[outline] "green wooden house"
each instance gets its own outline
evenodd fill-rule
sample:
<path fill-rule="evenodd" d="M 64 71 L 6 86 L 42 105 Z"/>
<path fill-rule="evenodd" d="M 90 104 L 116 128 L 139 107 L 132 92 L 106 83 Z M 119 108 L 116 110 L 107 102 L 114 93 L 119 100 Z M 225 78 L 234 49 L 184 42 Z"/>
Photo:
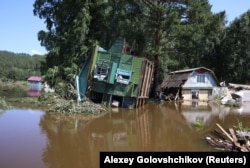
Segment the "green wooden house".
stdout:
<path fill-rule="evenodd" d="M 149 96 L 149 92 L 151 87 L 154 65 L 151 61 L 141 57 L 137 57 L 128 54 L 128 46 L 123 38 L 118 38 L 115 42 L 110 49 L 106 51 L 96 44 L 91 55 L 85 62 L 85 64 L 82 69 L 82 70 L 77 78 L 76 83 L 78 90 L 78 100 L 81 100 L 84 95 L 88 94 L 91 100 L 97 103 L 102 103 L 108 106 L 113 106 L 129 108 L 137 107 L 145 103 Z"/>

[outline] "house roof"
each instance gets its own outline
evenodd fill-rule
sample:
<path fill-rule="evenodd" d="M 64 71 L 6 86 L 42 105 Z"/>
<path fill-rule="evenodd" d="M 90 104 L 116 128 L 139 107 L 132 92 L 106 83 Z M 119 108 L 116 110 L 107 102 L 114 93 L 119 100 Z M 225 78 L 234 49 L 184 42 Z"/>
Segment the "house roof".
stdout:
<path fill-rule="evenodd" d="M 213 77 L 219 86 L 219 83 L 213 71 L 204 67 L 196 67 L 198 68 L 187 69 L 175 71 L 169 73 L 164 79 L 160 86 L 160 88 L 164 88 L 179 87 L 183 84 L 184 84 L 194 71 L 198 72 L 199 73 L 209 72 Z"/>
<path fill-rule="evenodd" d="M 42 81 L 42 77 L 38 76 L 32 76 L 28 78 L 28 81 Z"/>
<path fill-rule="evenodd" d="M 182 84 L 184 84 L 184 83 L 189 77 L 191 73 L 189 71 L 188 73 L 178 74 L 171 74 L 167 75 L 167 76 L 163 81 L 161 85 L 161 88 L 165 88 L 178 87 Z"/>

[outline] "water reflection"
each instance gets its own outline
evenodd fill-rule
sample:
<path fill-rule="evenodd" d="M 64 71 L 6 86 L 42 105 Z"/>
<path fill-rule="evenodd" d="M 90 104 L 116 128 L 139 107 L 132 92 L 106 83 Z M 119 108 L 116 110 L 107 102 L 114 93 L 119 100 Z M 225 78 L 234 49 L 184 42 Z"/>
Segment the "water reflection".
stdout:
<path fill-rule="evenodd" d="M 65 115 L 48 113 L 43 116 L 40 122 L 40 126 L 48 138 L 48 142 L 43 154 L 43 162 L 49 167 L 99 167 L 99 152 L 102 151 L 216 151 L 201 139 L 215 127 L 215 122 L 232 127 L 232 123 L 237 124 L 236 116 L 243 121 L 249 121 L 249 117 L 241 117 L 238 112 L 234 112 L 231 108 L 222 106 L 215 104 L 207 104 L 196 106 L 191 106 L 173 103 L 160 103 L 158 104 L 148 104 L 140 108 L 131 110 L 127 109 L 113 109 L 106 115 L 93 121 L 87 121 L 79 115 Z M 198 131 L 195 129 L 194 124 L 197 118 L 202 119 L 204 123 L 203 129 Z"/>
<path fill-rule="evenodd" d="M 201 105 L 200 105 L 194 108 L 193 106 L 184 106 L 182 111 L 182 115 L 186 118 L 187 122 L 191 124 L 192 126 L 197 120 L 197 119 L 201 120 L 204 124 L 205 127 L 210 127 L 211 125 L 215 125 L 215 122 L 219 122 L 228 127 L 233 127 L 233 126 L 238 124 L 239 121 L 246 123 L 243 125 L 249 125 L 250 109 L 250 103 L 244 103 L 239 107 L 238 108 L 234 107 L 230 107 L 210 102 L 212 103 L 208 103 Z M 227 120 L 229 120 L 232 122 L 227 122 Z M 234 117 L 231 116 L 236 116 Z"/>
<path fill-rule="evenodd" d="M 7 111 L 0 116 L 0 133 L 1 137 L 0 146 L 0 167 L 18 167 L 15 165 L 23 165 L 27 167 L 49 167 L 53 168 L 62 167 L 99 167 L 99 152 L 102 151 L 216 151 L 212 147 L 207 144 L 202 138 L 215 128 L 217 123 L 226 128 L 237 125 L 240 120 L 245 127 L 250 127 L 250 110 L 244 109 L 247 105 L 242 108 L 235 109 L 215 104 L 199 104 L 194 106 L 181 103 L 165 103 L 149 104 L 136 109 L 110 109 L 109 113 L 97 119 L 86 120 L 86 117 L 81 114 L 70 114 L 44 113 L 26 109 L 21 112 L 17 110 Z M 198 118 L 204 123 L 202 129 L 197 130 L 194 125 Z M 1 151 L 8 151 L 7 153 Z"/>
<path fill-rule="evenodd" d="M 43 113 L 41 110 L 25 109 L 12 109 L 4 112 L 0 117 L 0 167 L 3 168 L 33 167 L 40 168 L 45 167 L 41 159 L 41 155 L 46 142 L 46 137 L 41 133 L 40 128 L 38 124 Z"/>
<path fill-rule="evenodd" d="M 82 167 L 87 164 L 87 167 L 94 167 L 88 163 L 91 159 L 91 155 L 92 151 L 90 149 L 89 142 L 90 132 L 85 128 L 89 123 L 82 119 L 80 115 L 63 115 L 50 113 L 46 113 L 41 119 L 40 124 L 42 131 L 47 135 L 48 141 L 43 154 L 43 160 L 47 167 L 51 167 L 55 168 L 60 167 Z"/>
<path fill-rule="evenodd" d="M 43 162 L 49 167 L 83 167 L 84 165 L 88 167 L 99 167 L 99 152 L 102 151 L 195 151 L 210 150 L 210 148 L 202 142 L 200 138 L 198 138 L 195 131 L 191 128 L 182 115 L 170 106 L 166 104 L 161 105 L 149 105 L 134 110 L 124 109 L 117 109 L 113 110 L 108 114 L 90 122 L 85 121 L 80 115 L 67 115 L 47 113 L 43 116 L 40 122 L 40 125 L 43 131 L 47 136 L 48 142 L 43 154 Z"/>
<path fill-rule="evenodd" d="M 31 89 L 30 88 L 27 92 L 27 95 L 31 97 L 37 97 L 41 95 L 41 90 Z"/>

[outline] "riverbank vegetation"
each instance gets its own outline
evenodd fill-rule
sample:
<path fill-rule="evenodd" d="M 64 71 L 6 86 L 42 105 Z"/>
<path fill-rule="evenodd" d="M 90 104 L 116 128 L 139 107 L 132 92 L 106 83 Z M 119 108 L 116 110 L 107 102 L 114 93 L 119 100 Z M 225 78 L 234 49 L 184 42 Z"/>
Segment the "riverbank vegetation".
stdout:
<path fill-rule="evenodd" d="M 85 98 L 85 100 L 81 102 L 77 102 L 77 101 L 73 99 L 69 100 L 64 98 L 64 95 L 55 93 L 47 93 L 43 91 L 42 90 L 40 96 L 36 97 L 30 97 L 26 95 L 27 94 L 26 91 L 28 90 L 27 81 L 9 82 L 11 81 L 7 82 L 0 81 L 0 104 L 0 109 L 8 109 L 13 107 L 14 106 L 24 106 L 26 105 L 30 107 L 37 107 L 41 108 L 47 112 L 61 113 L 70 114 L 86 114 L 88 115 L 93 114 L 93 116 L 96 116 L 102 114 L 109 111 L 105 107 L 100 104 L 96 104 L 92 102 L 87 98 Z M 13 92 L 24 92 L 25 94 L 25 95 L 8 96 L 6 99 L 2 97 L 1 96 L 3 95 L 7 95 L 12 93 Z"/>
<path fill-rule="evenodd" d="M 4 109 L 2 110 L 8 109 L 12 107 L 9 103 L 6 102 L 4 98 L 0 97 L 0 109 Z"/>

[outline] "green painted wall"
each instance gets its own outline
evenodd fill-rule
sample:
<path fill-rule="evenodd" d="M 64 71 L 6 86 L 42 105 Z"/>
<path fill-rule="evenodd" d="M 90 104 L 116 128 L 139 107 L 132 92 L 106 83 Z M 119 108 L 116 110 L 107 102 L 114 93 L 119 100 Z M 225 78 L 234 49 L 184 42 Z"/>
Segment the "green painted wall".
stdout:
<path fill-rule="evenodd" d="M 139 84 L 140 80 L 142 65 L 144 59 L 142 58 L 135 57 L 133 60 L 133 67 L 132 72 L 133 70 L 132 79 L 131 79 L 135 84 Z"/>
<path fill-rule="evenodd" d="M 112 60 L 110 63 L 109 77 L 107 81 L 102 81 L 94 80 L 92 89 L 97 92 L 120 96 L 135 97 L 137 96 L 138 90 L 138 85 L 140 81 L 142 65 L 144 59 L 143 58 L 139 58 L 128 55 L 121 55 L 120 63 L 119 65 L 115 62 L 112 63 Z M 115 82 L 116 73 L 118 68 L 126 70 L 130 70 L 133 72 L 132 73 L 129 84 L 128 85 Z M 102 54 L 98 54 L 98 56 L 97 63 L 106 62 L 111 58 L 109 54 L 108 54 L 100 53 Z"/>

